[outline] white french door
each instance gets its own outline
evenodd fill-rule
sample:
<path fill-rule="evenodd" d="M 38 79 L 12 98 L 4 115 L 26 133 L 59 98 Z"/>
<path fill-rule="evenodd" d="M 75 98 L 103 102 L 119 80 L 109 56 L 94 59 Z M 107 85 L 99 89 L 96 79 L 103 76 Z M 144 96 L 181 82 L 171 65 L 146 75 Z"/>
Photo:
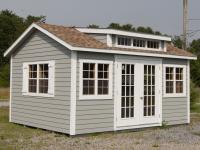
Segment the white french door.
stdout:
<path fill-rule="evenodd" d="M 161 83 L 161 78 L 162 74 L 160 61 L 146 61 L 148 62 L 140 61 L 132 61 L 128 62 L 117 62 L 116 73 L 117 92 L 116 101 L 116 120 L 117 126 L 128 126 L 153 124 L 157 124 L 161 122 L 160 116 L 161 98 L 161 92 L 162 88 Z"/>

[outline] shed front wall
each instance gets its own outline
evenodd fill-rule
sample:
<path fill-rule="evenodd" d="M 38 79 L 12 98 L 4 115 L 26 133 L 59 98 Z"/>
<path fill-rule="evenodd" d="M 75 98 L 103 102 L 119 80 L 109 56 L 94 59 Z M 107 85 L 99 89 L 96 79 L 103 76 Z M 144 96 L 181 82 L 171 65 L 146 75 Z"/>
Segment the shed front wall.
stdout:
<path fill-rule="evenodd" d="M 126 58 L 132 60 L 151 60 L 156 58 L 147 57 L 133 56 L 132 56 L 104 54 L 96 53 L 92 53 L 78 52 L 77 57 L 78 55 L 77 66 L 77 105 L 76 110 L 77 108 L 76 115 L 76 134 L 80 134 L 97 132 L 112 131 L 114 130 L 114 97 L 115 84 L 119 84 L 118 83 L 114 83 L 114 73 L 115 71 L 113 70 L 113 97 L 112 99 L 105 100 L 101 99 L 96 100 L 86 100 L 88 99 L 83 100 L 79 99 L 79 78 L 80 70 L 79 61 L 80 59 L 103 60 L 115 61 L 115 57 L 122 58 L 122 59 Z M 169 125 L 179 124 L 183 124 L 188 122 L 188 96 L 182 97 L 166 97 L 162 96 L 162 121 L 166 121 Z M 187 60 L 173 59 L 162 59 L 162 63 L 165 64 L 175 64 L 186 65 L 187 67 Z M 163 76 L 162 84 L 163 86 L 165 81 L 164 78 L 164 73 Z M 186 92 L 187 90 L 188 85 L 186 83 Z M 114 69 L 115 68 L 113 63 L 113 69 Z M 188 73 L 188 68 L 186 68 L 186 69 Z M 186 79 L 188 80 L 188 78 L 186 75 Z"/>
<path fill-rule="evenodd" d="M 38 31 L 35 31 L 24 43 L 18 50 L 13 56 L 12 61 L 12 90 L 11 113 L 11 122 L 22 124 L 35 127 L 46 129 L 59 132 L 65 133 L 69 133 L 70 117 L 70 84 L 71 76 L 70 72 L 71 66 L 70 55 L 70 51 L 65 48 L 55 41 Z M 55 60 L 55 96 L 53 97 L 22 96 L 22 92 L 22 67 L 24 62 L 47 61 L 51 60 Z"/>
<path fill-rule="evenodd" d="M 163 59 L 163 64 L 182 65 L 183 65 L 187 66 L 186 69 L 186 96 L 182 97 L 167 97 L 163 96 L 163 100 L 162 104 L 163 104 L 162 108 L 163 110 L 163 114 L 162 118 L 166 123 L 170 125 L 181 124 L 188 123 L 188 119 L 189 115 L 188 109 L 189 105 L 188 100 L 188 87 L 189 89 L 190 85 L 188 85 L 188 80 L 190 80 L 188 76 L 189 69 L 187 65 L 187 60 L 171 59 Z M 165 79 L 163 74 L 163 83 Z M 164 93 L 164 89 L 163 87 L 163 91 Z"/>

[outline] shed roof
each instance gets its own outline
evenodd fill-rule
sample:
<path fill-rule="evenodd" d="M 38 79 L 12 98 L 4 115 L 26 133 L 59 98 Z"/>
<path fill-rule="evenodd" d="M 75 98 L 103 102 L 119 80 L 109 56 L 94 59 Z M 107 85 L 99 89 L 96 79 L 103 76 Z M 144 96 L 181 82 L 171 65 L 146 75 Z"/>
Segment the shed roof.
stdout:
<path fill-rule="evenodd" d="M 59 25 L 54 25 L 43 23 L 34 23 L 26 30 L 4 54 L 4 56 L 8 56 L 17 46 L 20 43 L 25 39 L 26 39 L 26 36 L 30 34 L 33 29 L 37 29 L 46 34 L 57 41 L 71 50 L 97 52 L 111 53 L 115 53 L 133 55 L 139 55 L 157 57 L 164 57 L 186 59 L 196 59 L 195 55 L 187 51 L 177 48 L 170 44 L 167 45 L 167 49 L 168 50 L 164 51 L 143 50 L 135 49 L 114 47 L 112 47 L 107 46 L 107 44 L 101 42 L 92 37 L 87 34 L 81 32 L 74 27 L 67 27 Z"/>
<path fill-rule="evenodd" d="M 90 48 L 101 49 L 114 50 L 125 51 L 144 52 L 148 53 L 165 54 L 182 56 L 195 57 L 195 55 L 187 51 L 177 48 L 170 44 L 167 45 L 167 50 L 166 52 L 162 51 L 158 51 L 142 50 L 126 48 L 113 47 L 109 47 L 105 44 L 95 39 L 90 36 L 79 31 L 75 28 L 73 27 L 69 27 L 54 25 L 46 24 L 42 23 L 38 24 L 38 25 L 51 33 L 55 35 L 67 43 L 68 43 L 73 46 L 78 47 Z"/>

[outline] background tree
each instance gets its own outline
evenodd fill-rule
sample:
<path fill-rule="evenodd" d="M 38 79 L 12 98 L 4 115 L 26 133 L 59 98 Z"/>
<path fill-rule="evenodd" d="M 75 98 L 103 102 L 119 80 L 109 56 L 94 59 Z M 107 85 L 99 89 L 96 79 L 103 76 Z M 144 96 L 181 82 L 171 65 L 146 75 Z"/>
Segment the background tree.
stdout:
<path fill-rule="evenodd" d="M 9 60 L 3 56 L 4 53 L 9 47 L 24 31 L 28 26 L 34 22 L 40 21 L 44 22 L 45 20 L 45 16 L 33 16 L 29 15 L 27 18 L 23 18 L 17 15 L 11 11 L 7 10 L 4 10 L 0 11 L 0 81 L 0 86 L 4 86 L 9 84 L 6 84 L 9 83 L 9 78 L 5 80 L 5 76 L 9 77 Z M 4 80 L 4 82 L 8 82 L 7 83 L 3 83 L 2 80 Z"/>
<path fill-rule="evenodd" d="M 90 26 L 89 24 L 87 28 L 99 28 L 99 26 L 94 24 L 90 24 Z"/>
<path fill-rule="evenodd" d="M 182 44 L 183 42 L 180 36 L 175 36 L 172 38 L 172 42 L 174 45 L 175 46 L 179 48 L 182 48 Z"/>
<path fill-rule="evenodd" d="M 193 80 L 194 84 L 196 84 L 199 88 L 200 86 L 200 39 L 196 40 L 193 40 L 190 45 L 189 50 L 190 51 L 196 55 L 197 55 L 197 57 L 198 59 L 194 61 L 191 61 L 191 66 L 190 64 L 191 68 L 191 79 Z"/>
<path fill-rule="evenodd" d="M 149 34 L 162 35 L 159 31 L 155 31 L 150 27 L 144 27 L 140 26 L 137 28 L 136 29 L 133 25 L 129 24 L 120 25 L 119 23 L 111 23 L 107 28 L 115 29 L 120 30 L 135 32 L 147 33 Z"/>

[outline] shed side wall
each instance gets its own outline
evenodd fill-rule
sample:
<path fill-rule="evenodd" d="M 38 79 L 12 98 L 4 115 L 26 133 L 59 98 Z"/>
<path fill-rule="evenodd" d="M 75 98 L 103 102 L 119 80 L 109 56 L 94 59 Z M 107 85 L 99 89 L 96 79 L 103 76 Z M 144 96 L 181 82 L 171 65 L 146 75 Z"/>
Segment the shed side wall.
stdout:
<path fill-rule="evenodd" d="M 165 121 L 168 123 L 166 124 L 172 125 L 179 124 L 183 124 L 188 122 L 187 117 L 188 119 L 188 108 L 187 110 L 188 104 L 187 100 L 188 101 L 187 97 L 188 93 L 188 87 L 187 83 L 188 78 L 187 73 L 189 71 L 187 67 L 186 70 L 186 96 L 184 97 L 164 97 L 163 95 L 163 121 Z M 169 59 L 163 59 L 163 64 L 168 64 L 183 65 L 187 66 L 187 60 Z M 165 82 L 164 75 L 163 76 L 163 82 Z M 163 89 L 163 94 L 164 92 L 164 87 Z"/>
<path fill-rule="evenodd" d="M 13 64 L 12 95 L 11 122 L 17 123 L 44 129 L 65 133 L 69 133 L 69 123 L 70 95 L 70 70 L 71 66 L 70 57 L 71 56 L 70 51 L 65 48 L 55 41 L 38 31 L 35 31 L 25 42 L 13 56 Z M 24 62 L 44 61 L 48 61 L 50 60 L 55 60 L 55 97 L 49 97 L 23 96 L 22 93 L 22 67 Z"/>

